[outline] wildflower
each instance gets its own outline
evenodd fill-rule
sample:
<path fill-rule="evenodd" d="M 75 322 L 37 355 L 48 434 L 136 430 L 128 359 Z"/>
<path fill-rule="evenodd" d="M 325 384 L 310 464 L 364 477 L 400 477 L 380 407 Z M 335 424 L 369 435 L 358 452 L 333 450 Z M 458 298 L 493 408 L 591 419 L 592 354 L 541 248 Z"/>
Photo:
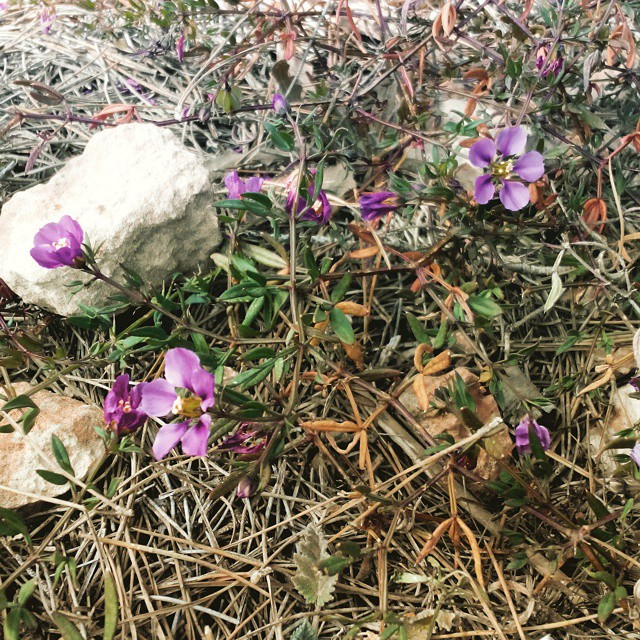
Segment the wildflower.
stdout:
<path fill-rule="evenodd" d="M 495 143 L 490 139 L 482 139 L 473 144 L 469 152 L 469 161 L 476 167 L 489 168 L 489 172 L 476 178 L 474 186 L 474 198 L 480 204 L 486 204 L 495 197 L 496 185 L 501 185 L 499 197 L 506 210 L 517 211 L 527 205 L 530 200 L 529 189 L 521 182 L 515 179 L 513 174 L 526 182 L 536 182 L 544 173 L 544 161 L 542 155 L 536 151 L 530 151 L 516 159 L 512 157 L 522 152 L 526 146 L 527 135 L 523 128 L 518 126 L 504 129 L 499 134 Z M 497 147 L 498 157 L 495 159 Z"/>
<path fill-rule="evenodd" d="M 224 183 L 228 190 L 228 199 L 240 199 L 241 195 L 248 192 L 257 193 L 261 190 L 264 180 L 263 178 L 253 176 L 244 181 L 239 177 L 238 173 L 234 171 L 225 175 Z"/>
<path fill-rule="evenodd" d="M 82 244 L 84 233 L 78 222 L 68 216 L 63 216 L 58 223 L 49 223 L 42 227 L 34 237 L 34 246 L 29 253 L 40 266 L 50 269 L 66 266 L 71 267 L 80 267 L 82 260 Z"/>
<path fill-rule="evenodd" d="M 640 468 L 640 442 L 636 443 L 631 452 L 628 456 L 634 461 L 636 465 Z"/>
<path fill-rule="evenodd" d="M 211 416 L 205 413 L 214 403 L 214 375 L 202 369 L 198 355 L 184 348 L 169 349 L 165 357 L 165 378 L 157 379 L 147 384 L 143 390 L 140 409 L 150 416 L 162 417 L 171 413 L 186 418 L 183 422 L 164 425 L 158 432 L 153 447 L 153 455 L 158 460 L 163 458 L 181 441 L 184 454 L 204 457 L 206 454 Z"/>
<path fill-rule="evenodd" d="M 546 451 L 550 448 L 550 436 L 549 432 L 545 427 L 538 424 L 536 420 L 532 420 L 528 414 L 519 424 L 515 430 L 515 444 L 520 454 L 531 453 L 529 437 L 529 428 L 533 428 L 543 450 Z"/>
<path fill-rule="evenodd" d="M 184 57 L 185 34 L 183 33 L 180 37 L 176 42 L 176 51 L 179 63 L 180 62 L 182 62 Z"/>
<path fill-rule="evenodd" d="M 242 455 L 251 455 L 259 453 L 266 447 L 266 435 L 262 433 L 259 429 L 252 429 L 252 423 L 243 422 L 234 434 L 228 437 L 219 445 L 219 449 L 230 451 Z"/>
<path fill-rule="evenodd" d="M 554 55 L 550 56 L 549 50 L 545 46 L 541 46 L 538 50 L 536 56 L 536 68 L 540 71 L 540 75 L 545 78 L 552 73 L 557 77 L 562 70 L 564 63 L 564 58 L 558 50 Z"/>
<path fill-rule="evenodd" d="M 42 33 L 46 35 L 50 33 L 53 23 L 55 19 L 55 7 L 46 6 L 42 1 L 39 6 L 40 10 L 40 21 Z"/>
<path fill-rule="evenodd" d="M 316 222 L 320 224 L 326 224 L 331 217 L 332 209 L 326 194 L 323 190 L 319 190 L 316 199 L 311 205 L 300 195 L 297 196 L 297 218 L 303 220 L 307 220 Z M 285 210 L 289 216 L 293 216 L 294 208 L 296 201 L 296 193 L 294 189 L 290 189 L 288 193 L 285 205 Z M 314 186 L 308 188 L 309 197 L 312 198 L 314 193 Z"/>
<path fill-rule="evenodd" d="M 104 402 L 104 419 L 109 428 L 118 435 L 126 434 L 133 432 L 143 425 L 148 416 L 139 408 L 142 398 L 142 392 L 147 383 L 141 383 L 131 388 L 129 376 L 124 374 L 117 377 L 112 388 L 107 395 Z"/>
<path fill-rule="evenodd" d="M 287 113 L 289 109 L 289 105 L 287 101 L 283 95 L 278 93 L 273 96 L 272 103 L 272 107 L 276 114 L 281 116 Z"/>
<path fill-rule="evenodd" d="M 383 191 L 378 193 L 369 193 L 361 195 L 359 202 L 361 212 L 361 216 L 364 220 L 371 221 L 375 220 L 383 216 L 396 210 L 399 206 L 398 193 L 387 191 Z"/>
<path fill-rule="evenodd" d="M 236 489 L 236 494 L 238 498 L 243 499 L 247 499 L 253 496 L 258 486 L 258 483 L 255 477 L 249 476 L 244 476 L 240 481 Z"/>
<path fill-rule="evenodd" d="M 635 376 L 629 380 L 629 384 L 633 387 L 636 392 L 640 392 L 640 376 Z"/>

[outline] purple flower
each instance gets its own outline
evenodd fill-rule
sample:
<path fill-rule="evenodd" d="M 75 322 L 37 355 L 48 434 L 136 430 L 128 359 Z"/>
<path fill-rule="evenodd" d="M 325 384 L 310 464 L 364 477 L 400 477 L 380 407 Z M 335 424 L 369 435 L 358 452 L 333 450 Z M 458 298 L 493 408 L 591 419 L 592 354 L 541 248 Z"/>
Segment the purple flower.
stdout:
<path fill-rule="evenodd" d="M 250 455 L 259 453 L 266 447 L 266 435 L 259 429 L 251 429 L 256 425 L 246 422 L 241 424 L 237 430 L 233 435 L 229 436 L 219 445 L 218 449 L 230 451 L 242 455 Z"/>
<path fill-rule="evenodd" d="M 273 97 L 272 103 L 272 107 L 276 114 L 281 116 L 287 113 L 289 109 L 289 105 L 287 101 L 283 95 L 277 93 Z"/>
<path fill-rule="evenodd" d="M 148 416 L 139 408 L 142 397 L 142 392 L 147 383 L 141 383 L 131 388 L 128 375 L 124 374 L 117 377 L 112 388 L 107 395 L 104 402 L 104 415 L 105 423 L 118 435 L 126 434 L 133 432 L 143 425 Z"/>
<path fill-rule="evenodd" d="M 258 482 L 256 478 L 251 476 L 244 476 L 240 481 L 236 489 L 236 494 L 238 498 L 243 499 L 247 499 L 253 496 L 258 487 Z"/>
<path fill-rule="evenodd" d="M 324 190 L 319 190 L 316 200 L 310 206 L 303 197 L 298 195 L 297 200 L 297 219 L 313 221 L 319 224 L 326 224 L 331 219 L 332 209 Z M 291 189 L 288 193 L 285 205 L 285 210 L 290 217 L 294 212 L 294 206 L 296 202 L 296 195 L 295 190 Z M 308 188 L 309 198 L 313 198 L 314 186 Z"/>
<path fill-rule="evenodd" d="M 564 63 L 564 59 L 560 52 L 556 52 L 555 56 L 551 56 L 547 48 L 542 45 L 538 50 L 536 56 L 536 68 L 540 71 L 540 75 L 545 78 L 552 73 L 557 77 L 562 70 Z"/>
<path fill-rule="evenodd" d="M 184 57 L 184 53 L 185 37 L 184 32 L 176 42 L 176 51 L 179 63 L 180 62 L 182 62 Z"/>
<path fill-rule="evenodd" d="M 550 446 L 550 436 L 549 432 L 545 427 L 538 424 L 536 420 L 532 420 L 528 414 L 519 424 L 515 430 L 515 444 L 520 454 L 531 453 L 529 437 L 529 428 L 532 427 L 544 451 L 548 450 Z"/>
<path fill-rule="evenodd" d="M 63 216 L 58 223 L 49 223 L 42 227 L 34 237 L 34 246 L 29 253 L 40 266 L 50 269 L 66 266 L 71 267 L 78 267 L 82 259 L 82 244 L 84 233 L 78 222 L 68 216 Z"/>
<path fill-rule="evenodd" d="M 252 177 L 244 181 L 239 177 L 238 173 L 234 171 L 225 175 L 224 183 L 228 190 L 228 199 L 240 199 L 241 195 L 248 192 L 255 193 L 259 193 L 263 185 L 264 179 L 259 177 Z"/>
<path fill-rule="evenodd" d="M 634 461 L 636 465 L 640 468 L 640 443 L 636 443 L 631 452 L 628 456 Z"/>
<path fill-rule="evenodd" d="M 364 220 L 371 221 L 375 220 L 383 216 L 396 210 L 399 205 L 398 196 L 395 192 L 385 191 L 377 193 L 370 193 L 361 195 L 359 202 L 361 212 L 361 216 Z"/>
<path fill-rule="evenodd" d="M 166 424 L 158 431 L 153 447 L 153 455 L 158 460 L 164 458 L 180 441 L 185 455 L 200 456 L 206 455 L 211 416 L 205 413 L 214 403 L 214 394 L 215 380 L 213 375 L 202 368 L 198 356 L 190 350 L 182 348 L 169 349 L 165 357 L 165 378 L 157 379 L 147 384 L 143 390 L 140 410 L 151 416 L 162 417 L 171 413 L 187 418 L 185 422 Z"/>
<path fill-rule="evenodd" d="M 486 204 L 495 197 L 496 185 L 500 186 L 499 197 L 505 208 L 511 211 L 517 211 L 526 206 L 530 200 L 529 188 L 520 181 L 513 179 L 514 175 L 526 182 L 534 182 L 541 178 L 544 173 L 544 161 L 542 155 L 536 151 L 530 151 L 516 159 L 512 157 L 522 152 L 526 146 L 527 135 L 522 127 L 512 127 L 501 130 L 495 143 L 489 139 L 482 139 L 473 144 L 469 152 L 469 161 L 476 167 L 489 168 L 489 172 L 476 178 L 474 186 L 474 198 L 480 204 Z M 496 159 L 496 147 L 499 153 Z"/>
<path fill-rule="evenodd" d="M 629 384 L 633 387 L 636 392 L 640 392 L 640 376 L 634 376 L 629 380 Z"/>
<path fill-rule="evenodd" d="M 42 1 L 39 6 L 40 8 L 40 19 L 41 29 L 43 34 L 47 35 L 49 34 L 55 18 L 55 8 L 46 6 Z"/>

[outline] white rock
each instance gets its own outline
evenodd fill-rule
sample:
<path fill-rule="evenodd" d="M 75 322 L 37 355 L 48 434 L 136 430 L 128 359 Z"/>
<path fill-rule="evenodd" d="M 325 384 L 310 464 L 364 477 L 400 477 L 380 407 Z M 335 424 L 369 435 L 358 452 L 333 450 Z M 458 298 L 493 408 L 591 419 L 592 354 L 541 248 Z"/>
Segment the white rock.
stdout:
<path fill-rule="evenodd" d="M 41 411 L 27 436 L 20 429 L 10 433 L 0 433 L 0 507 L 13 509 L 39 500 L 57 496 L 69 491 L 69 485 L 58 485 L 47 482 L 36 473 L 39 468 L 59 473 L 61 470 L 52 453 L 51 438 L 54 433 L 61 440 L 67 450 L 76 477 L 82 479 L 102 458 L 105 452 L 103 441 L 95 431 L 95 426 L 104 426 L 102 411 L 96 407 L 89 406 L 71 398 L 43 390 L 30 396 Z M 28 391 L 29 383 L 14 384 L 14 391 L 19 395 Z M 9 413 L 15 421 L 20 415 L 20 409 Z M 4 403 L 0 401 L 0 409 Z M 7 421 L 0 419 L 3 424 Z"/>
<path fill-rule="evenodd" d="M 94 249 L 98 247 L 98 263 L 103 272 L 119 279 L 119 263 L 123 263 L 137 271 L 147 283 L 157 287 L 173 271 L 192 272 L 207 264 L 209 255 L 220 244 L 221 236 L 212 203 L 218 200 L 202 157 L 186 148 L 170 130 L 153 125 L 136 123 L 107 129 L 94 135 L 81 156 L 72 159 L 48 182 L 16 194 L 3 206 L 0 218 L 0 277 L 24 300 L 63 315 L 77 313 L 79 303 L 94 306 L 105 306 L 113 289 L 99 282 L 70 299 L 66 283 L 79 279 L 80 272 L 65 268 L 49 270 L 39 266 L 29 255 L 35 233 L 46 223 L 57 222 L 64 214 L 75 218 L 83 228 Z"/>

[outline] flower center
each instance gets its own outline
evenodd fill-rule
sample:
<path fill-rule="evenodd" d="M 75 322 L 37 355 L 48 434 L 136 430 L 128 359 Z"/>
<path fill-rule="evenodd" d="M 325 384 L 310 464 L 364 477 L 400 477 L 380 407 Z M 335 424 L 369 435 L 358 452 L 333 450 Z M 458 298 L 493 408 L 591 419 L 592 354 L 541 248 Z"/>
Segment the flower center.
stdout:
<path fill-rule="evenodd" d="M 492 164 L 491 170 L 491 174 L 495 177 L 502 178 L 506 178 L 510 176 L 513 170 L 513 161 L 507 160 L 508 161 L 496 162 Z"/>
<path fill-rule="evenodd" d="M 132 409 L 130 402 L 122 399 L 118 402 L 118 406 L 122 408 L 124 414 L 131 413 Z"/>
<path fill-rule="evenodd" d="M 202 400 L 199 396 L 193 396 L 176 398 L 172 408 L 172 412 L 177 415 L 181 415 L 188 418 L 196 418 L 202 416 L 202 411 L 200 407 Z"/>
<path fill-rule="evenodd" d="M 68 238 L 67 237 L 63 237 L 58 240 L 54 242 L 53 242 L 51 246 L 56 250 L 59 250 L 63 248 L 68 248 L 70 247 L 70 243 Z"/>

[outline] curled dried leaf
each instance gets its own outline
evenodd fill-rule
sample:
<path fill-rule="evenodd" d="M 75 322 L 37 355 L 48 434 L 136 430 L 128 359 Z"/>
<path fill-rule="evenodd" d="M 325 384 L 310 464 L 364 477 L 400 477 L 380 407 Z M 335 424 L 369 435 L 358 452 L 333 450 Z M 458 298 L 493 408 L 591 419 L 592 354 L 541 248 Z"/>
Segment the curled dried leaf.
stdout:
<path fill-rule="evenodd" d="M 442 371 L 451 366 L 451 353 L 449 350 L 445 350 L 430 360 L 424 367 L 422 371 L 423 375 L 433 375 Z"/>
<path fill-rule="evenodd" d="M 340 309 L 344 314 L 353 316 L 358 317 L 363 317 L 369 315 L 370 309 L 361 304 L 353 302 L 347 301 L 343 301 L 336 304 L 336 308 Z"/>
<path fill-rule="evenodd" d="M 360 370 L 364 370 L 364 359 L 362 350 L 360 346 L 356 340 L 353 344 L 341 343 L 348 357 L 355 363 L 356 367 Z"/>
<path fill-rule="evenodd" d="M 602 198 L 591 198 L 584 203 L 583 210 L 582 219 L 589 228 L 596 231 L 601 234 L 604 228 L 607 218 L 607 209 L 606 204 Z"/>
<path fill-rule="evenodd" d="M 355 250 L 349 253 L 347 258 L 354 259 L 364 259 L 376 256 L 380 251 L 379 246 L 371 246 L 361 249 Z"/>
<path fill-rule="evenodd" d="M 431 535 L 431 537 L 424 546 L 416 558 L 416 564 L 420 563 L 423 560 L 434 550 L 444 533 L 451 527 L 454 522 L 454 517 L 451 517 L 439 524 L 438 526 Z"/>
<path fill-rule="evenodd" d="M 420 343 L 416 349 L 414 356 L 414 366 L 418 372 L 422 373 L 423 369 L 423 357 L 425 353 L 432 353 L 433 349 L 430 344 L 424 343 Z"/>
<path fill-rule="evenodd" d="M 300 425 L 303 429 L 319 432 L 337 432 L 346 433 L 355 432 L 361 429 L 354 422 L 348 421 L 340 422 L 326 419 L 328 420 L 312 420 L 314 421 L 301 422 Z"/>
<path fill-rule="evenodd" d="M 426 382 L 423 375 L 419 374 L 415 379 L 413 385 L 414 392 L 418 400 L 419 405 L 421 410 L 425 412 L 429 409 L 431 398 L 426 386 Z"/>

